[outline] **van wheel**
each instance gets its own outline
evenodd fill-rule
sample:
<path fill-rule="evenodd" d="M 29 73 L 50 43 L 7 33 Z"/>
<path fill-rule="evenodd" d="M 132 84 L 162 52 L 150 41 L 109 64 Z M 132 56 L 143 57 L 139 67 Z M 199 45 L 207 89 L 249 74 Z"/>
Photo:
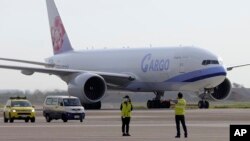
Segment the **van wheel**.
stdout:
<path fill-rule="evenodd" d="M 69 120 L 65 117 L 62 118 L 63 122 L 67 122 Z"/>
<path fill-rule="evenodd" d="M 4 123 L 7 123 L 8 121 L 8 120 L 5 115 L 5 112 L 3 115 L 4 119 Z"/>
<path fill-rule="evenodd" d="M 33 124 L 35 122 L 35 118 L 32 118 L 30 119 Z"/>
<path fill-rule="evenodd" d="M 67 115 L 62 115 L 62 118 L 63 122 L 67 122 L 68 120 L 66 116 Z"/>
<path fill-rule="evenodd" d="M 83 122 L 83 120 L 84 119 L 80 118 L 80 122 Z"/>
<path fill-rule="evenodd" d="M 50 118 L 49 114 L 45 114 L 47 115 L 45 117 L 47 122 L 51 122 L 51 118 Z"/>
<path fill-rule="evenodd" d="M 25 120 L 26 123 L 30 121 L 29 120 L 28 118 L 26 119 Z"/>

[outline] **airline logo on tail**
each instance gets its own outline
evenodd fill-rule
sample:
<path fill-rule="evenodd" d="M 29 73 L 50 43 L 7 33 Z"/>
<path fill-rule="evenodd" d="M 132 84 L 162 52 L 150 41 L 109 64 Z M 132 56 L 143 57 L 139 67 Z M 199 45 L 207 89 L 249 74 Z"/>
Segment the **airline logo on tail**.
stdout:
<path fill-rule="evenodd" d="M 65 36 L 65 30 L 60 17 L 58 16 L 57 15 L 54 19 L 54 22 L 51 28 L 51 33 L 52 39 L 53 49 L 55 54 L 59 53 L 61 48 L 62 48 Z"/>
<path fill-rule="evenodd" d="M 51 36 L 53 48 L 54 54 L 59 54 L 64 53 L 69 51 L 73 51 L 73 49 L 71 45 L 65 29 L 62 21 L 57 9 L 53 0 L 47 0 L 47 7 L 49 20 L 50 26 Z"/>

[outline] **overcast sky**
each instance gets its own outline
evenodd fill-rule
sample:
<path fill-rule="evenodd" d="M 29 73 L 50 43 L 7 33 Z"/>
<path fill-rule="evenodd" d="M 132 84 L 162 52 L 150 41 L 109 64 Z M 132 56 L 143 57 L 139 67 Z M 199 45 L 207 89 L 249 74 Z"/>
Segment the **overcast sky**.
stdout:
<path fill-rule="evenodd" d="M 226 66 L 250 63 L 250 0 L 163 0 L 128 0 L 124 1 L 118 0 L 56 0 L 56 2 L 67 32 L 73 46 L 76 50 L 80 50 L 104 48 L 140 47 L 159 46 L 180 46 L 191 45 L 207 49 L 221 56 Z M 24 59 L 38 61 L 45 61 L 43 59 L 52 55 L 52 49 L 45 0 L 0 0 L 0 57 Z M 0 89 L 39 89 L 43 90 L 48 89 L 67 89 L 67 85 L 57 77 L 44 74 L 36 74 L 32 76 L 27 76 L 23 75 L 18 71 L 0 69 Z M 228 77 L 232 82 L 236 82 L 250 88 L 250 67 L 243 67 L 232 71 L 228 73 Z M 6 62 L 0 61 L 0 64 L 7 64 Z M 10 64 L 16 65 L 14 62 Z"/>

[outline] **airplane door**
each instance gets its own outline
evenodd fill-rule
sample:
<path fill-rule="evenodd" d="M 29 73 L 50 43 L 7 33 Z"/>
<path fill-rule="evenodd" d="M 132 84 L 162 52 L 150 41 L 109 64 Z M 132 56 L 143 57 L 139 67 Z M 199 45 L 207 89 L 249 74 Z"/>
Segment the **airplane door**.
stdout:
<path fill-rule="evenodd" d="M 179 58 L 179 73 L 184 73 L 188 71 L 188 67 L 189 57 L 187 56 L 183 56 Z"/>

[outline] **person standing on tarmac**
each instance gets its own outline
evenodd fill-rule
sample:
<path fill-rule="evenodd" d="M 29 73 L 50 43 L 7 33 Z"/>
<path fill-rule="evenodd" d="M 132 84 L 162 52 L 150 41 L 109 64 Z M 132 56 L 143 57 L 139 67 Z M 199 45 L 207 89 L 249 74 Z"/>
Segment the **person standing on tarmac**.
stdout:
<path fill-rule="evenodd" d="M 175 119 L 176 123 L 177 135 L 176 134 L 175 138 L 180 138 L 180 122 L 181 122 L 184 132 L 184 136 L 186 139 L 188 135 L 186 126 L 185 121 L 185 115 L 184 117 L 185 113 L 186 101 L 183 97 L 183 94 L 182 93 L 178 93 L 178 97 L 177 100 L 169 100 L 175 104 Z"/>
<path fill-rule="evenodd" d="M 122 102 L 120 107 L 121 113 L 122 126 L 122 130 L 123 136 L 130 136 L 129 131 L 129 126 L 131 118 L 131 113 L 133 109 L 133 104 L 132 106 L 131 100 L 127 94 L 123 99 L 123 102 Z M 126 127 L 126 132 L 125 130 Z"/>

